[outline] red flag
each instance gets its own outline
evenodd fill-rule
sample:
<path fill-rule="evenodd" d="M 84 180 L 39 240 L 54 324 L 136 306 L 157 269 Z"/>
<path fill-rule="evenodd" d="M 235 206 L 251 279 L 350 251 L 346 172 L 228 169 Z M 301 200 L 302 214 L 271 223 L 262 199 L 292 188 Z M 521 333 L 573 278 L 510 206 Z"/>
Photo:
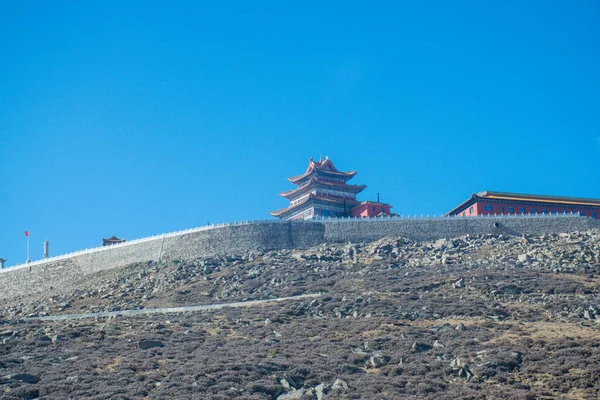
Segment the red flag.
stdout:
<path fill-rule="evenodd" d="M 29 237 L 27 236 L 29 236 L 29 232 L 27 231 L 25 231 L 25 236 Z"/>

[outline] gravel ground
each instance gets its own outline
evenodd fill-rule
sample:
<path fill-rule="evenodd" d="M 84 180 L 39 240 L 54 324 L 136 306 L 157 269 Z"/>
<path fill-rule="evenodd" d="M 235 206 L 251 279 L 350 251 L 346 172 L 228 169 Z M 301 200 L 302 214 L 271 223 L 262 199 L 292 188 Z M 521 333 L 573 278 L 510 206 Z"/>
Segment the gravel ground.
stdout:
<path fill-rule="evenodd" d="M 600 398 L 600 332 L 596 322 L 600 312 L 600 232 L 592 231 L 537 237 L 476 236 L 419 243 L 392 236 L 372 243 L 321 246 L 307 250 L 258 251 L 196 260 L 170 260 L 159 263 L 136 264 L 90 276 L 40 297 L 0 301 L 0 339 L 1 397 L 8 399 L 56 398 L 119 399 L 197 398 L 202 399 L 414 399 L 477 398 L 536 399 L 540 398 L 591 399 Z M 25 318 L 162 307 L 180 307 L 288 297 L 321 292 L 321 297 L 181 314 L 157 314 L 60 321 L 30 321 Z"/>

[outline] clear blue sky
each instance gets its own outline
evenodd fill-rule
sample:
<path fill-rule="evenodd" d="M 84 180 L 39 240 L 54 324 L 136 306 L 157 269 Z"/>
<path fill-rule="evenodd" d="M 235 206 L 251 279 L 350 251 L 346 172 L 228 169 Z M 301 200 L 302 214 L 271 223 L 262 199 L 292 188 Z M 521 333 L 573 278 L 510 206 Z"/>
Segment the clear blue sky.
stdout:
<path fill-rule="evenodd" d="M 269 218 L 268 212 L 287 205 L 277 194 L 293 187 L 285 178 L 304 172 L 310 157 L 329 156 L 340 169 L 359 171 L 353 182 L 369 186 L 360 199 L 375 199 L 377 193 L 400 214 L 439 214 L 447 211 L 476 191 L 493 190 L 600 198 L 600 5 L 597 1 L 415 2 L 301 2 L 294 6 L 261 2 L 139 2 L 36 2 L 0 1 L 0 254 L 12 265 L 25 261 L 25 229 L 31 232 L 31 259 L 41 259 L 43 239 L 50 239 L 52 256 L 97 245 L 112 234 L 130 239 L 217 222 Z"/>

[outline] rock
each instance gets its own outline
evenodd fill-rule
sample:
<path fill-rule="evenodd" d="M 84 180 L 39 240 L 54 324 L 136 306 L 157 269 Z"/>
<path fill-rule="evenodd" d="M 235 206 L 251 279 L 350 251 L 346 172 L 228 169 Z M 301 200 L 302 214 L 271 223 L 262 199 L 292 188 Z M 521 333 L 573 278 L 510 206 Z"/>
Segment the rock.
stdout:
<path fill-rule="evenodd" d="M 530 262 L 531 261 L 531 257 L 527 254 L 520 254 L 518 257 L 518 261 L 522 263 Z"/>
<path fill-rule="evenodd" d="M 282 378 L 280 381 L 280 384 L 283 386 L 284 390 L 288 391 L 291 390 L 296 388 L 291 384 L 290 383 L 286 378 Z"/>
<path fill-rule="evenodd" d="M 442 325 L 435 326 L 430 329 L 431 332 L 436 333 L 446 331 L 451 329 L 451 328 L 449 323 L 445 323 Z"/>
<path fill-rule="evenodd" d="M 429 345 L 424 343 L 414 342 L 411 347 L 412 350 L 419 353 L 420 352 L 425 352 L 431 350 L 432 346 Z"/>
<path fill-rule="evenodd" d="M 138 348 L 141 350 L 147 350 L 153 348 L 157 348 L 164 347 L 164 345 L 161 341 L 155 340 L 141 340 L 138 344 Z"/>
<path fill-rule="evenodd" d="M 390 358 L 386 356 L 379 352 L 370 357 L 369 360 L 369 365 L 374 368 L 378 368 L 387 364 Z"/>
<path fill-rule="evenodd" d="M 345 381 L 338 378 L 337 378 L 333 384 L 332 386 L 332 390 L 344 391 L 348 390 L 348 386 L 346 382 Z"/>
<path fill-rule="evenodd" d="M 468 382 L 473 376 L 473 374 L 467 365 L 464 367 L 459 369 L 458 374 L 459 377 L 464 377 Z"/>
<path fill-rule="evenodd" d="M 24 373 L 22 374 L 13 374 L 5 376 L 4 375 L 4 379 L 14 380 L 26 383 L 33 384 L 37 383 L 40 379 L 38 376 L 30 374 Z"/>
<path fill-rule="evenodd" d="M 245 289 L 248 290 L 253 290 L 257 288 L 263 284 L 262 280 L 259 278 L 257 279 L 248 279 L 245 283 Z"/>
<path fill-rule="evenodd" d="M 451 361 L 450 366 L 453 368 L 458 368 L 463 366 L 464 364 L 460 358 L 458 357 L 456 357 Z"/>
<path fill-rule="evenodd" d="M 323 400 L 326 393 L 327 393 L 329 387 L 330 386 L 322 383 L 321 383 L 314 388 L 317 399 L 318 400 Z"/>
<path fill-rule="evenodd" d="M 39 399 L 39 390 L 37 389 L 25 389 L 23 390 L 19 390 L 15 393 L 13 393 L 17 395 L 19 399 L 26 400 L 32 400 Z"/>
<path fill-rule="evenodd" d="M 448 247 L 448 242 L 450 242 L 446 239 L 440 239 L 433 242 L 432 247 L 434 249 L 443 249 Z"/>
<path fill-rule="evenodd" d="M 517 363 L 521 364 L 522 362 L 522 353 L 518 351 L 512 351 L 514 352 L 510 352 L 511 357 L 513 357 Z"/>
<path fill-rule="evenodd" d="M 282 394 L 277 397 L 277 400 L 301 400 L 299 399 L 305 400 L 314 399 L 316 398 L 315 394 L 314 389 L 302 389 L 289 391 Z"/>

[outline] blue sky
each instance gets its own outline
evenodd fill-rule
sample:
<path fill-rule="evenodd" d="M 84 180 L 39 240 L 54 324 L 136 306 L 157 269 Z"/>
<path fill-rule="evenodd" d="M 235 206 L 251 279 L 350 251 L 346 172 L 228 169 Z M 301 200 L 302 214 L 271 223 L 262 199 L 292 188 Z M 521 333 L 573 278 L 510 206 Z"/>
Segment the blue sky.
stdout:
<path fill-rule="evenodd" d="M 43 239 L 49 239 L 52 256 L 98 245 L 103 237 L 114 235 L 130 239 L 217 222 L 269 218 L 268 212 L 287 205 L 277 194 L 293 187 L 285 178 L 304 172 L 310 157 L 329 156 L 339 169 L 359 171 L 352 183 L 368 185 L 360 199 L 376 199 L 377 193 L 400 214 L 439 214 L 447 211 L 476 191 L 491 190 L 600 198 L 600 4 L 595 1 L 435 2 L 302 2 L 292 7 L 278 2 L 151 2 L 59 2 L 0 1 L 0 254 L 10 266 L 25 261 L 25 229 L 31 232 L 31 259 L 41 259 Z"/>

